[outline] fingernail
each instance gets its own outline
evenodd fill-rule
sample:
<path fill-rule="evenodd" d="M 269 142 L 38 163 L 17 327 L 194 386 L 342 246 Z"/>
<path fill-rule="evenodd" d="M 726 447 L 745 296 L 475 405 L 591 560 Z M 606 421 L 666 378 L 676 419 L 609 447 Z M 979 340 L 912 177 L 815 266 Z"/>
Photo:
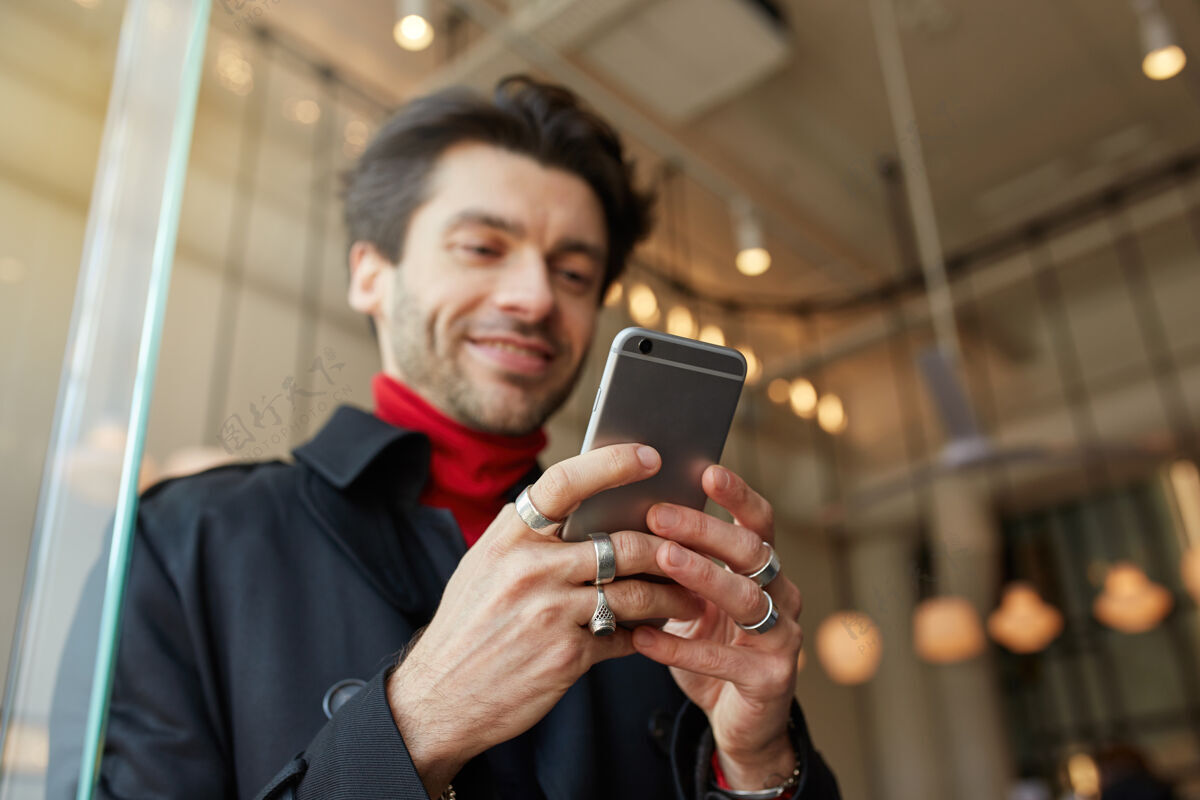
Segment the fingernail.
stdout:
<path fill-rule="evenodd" d="M 647 647 L 653 643 L 654 637 L 652 633 L 644 626 L 640 626 L 633 631 L 633 641 L 636 646 Z"/>
<path fill-rule="evenodd" d="M 670 507 L 663 507 L 655 508 L 655 519 L 657 527 L 666 529 L 675 526 L 678 521 L 679 516 L 676 510 Z"/>
<path fill-rule="evenodd" d="M 723 490 L 728 488 L 730 481 L 728 473 L 725 469 L 718 467 L 714 470 L 714 483 L 717 489 Z"/>
<path fill-rule="evenodd" d="M 678 567 L 684 565 L 686 560 L 686 556 L 681 547 L 673 543 L 668 545 L 667 560 L 670 565 Z"/>
<path fill-rule="evenodd" d="M 637 456 L 641 463 L 647 468 L 656 468 L 660 462 L 658 453 L 653 448 L 643 445 L 637 448 Z"/>

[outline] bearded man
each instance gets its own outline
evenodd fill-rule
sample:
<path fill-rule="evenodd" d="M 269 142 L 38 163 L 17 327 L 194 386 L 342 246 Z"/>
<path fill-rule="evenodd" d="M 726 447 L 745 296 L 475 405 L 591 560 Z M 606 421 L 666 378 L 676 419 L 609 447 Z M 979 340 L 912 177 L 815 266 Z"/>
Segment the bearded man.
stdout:
<path fill-rule="evenodd" d="M 634 443 L 597 449 L 540 470 L 536 458 L 546 441 L 541 426 L 572 391 L 594 333 L 602 297 L 648 229 L 651 198 L 633 188 L 632 169 L 616 132 L 564 89 L 519 77 L 501 82 L 491 100 L 458 88 L 415 99 L 384 125 L 346 180 L 350 306 L 371 318 L 383 366 L 374 380 L 375 414 L 342 405 L 315 438 L 294 451 L 295 461 L 223 467 L 154 487 L 141 499 L 99 787 L 103 797 L 424 798 L 837 798 L 836 781 L 813 747 L 793 693 L 800 641 L 800 591 L 777 569 L 771 506 L 733 472 L 713 465 L 702 476 L 705 493 L 734 516 L 732 524 L 692 509 L 660 504 L 648 514 L 646 532 L 613 531 L 599 543 L 565 543 L 554 535 L 558 523 L 591 494 L 651 476 L 662 466 L 658 452 Z M 599 630 L 596 617 L 603 605 L 619 620 L 669 619 L 665 628 Z M 605 553 L 613 574 L 599 580 Z"/>

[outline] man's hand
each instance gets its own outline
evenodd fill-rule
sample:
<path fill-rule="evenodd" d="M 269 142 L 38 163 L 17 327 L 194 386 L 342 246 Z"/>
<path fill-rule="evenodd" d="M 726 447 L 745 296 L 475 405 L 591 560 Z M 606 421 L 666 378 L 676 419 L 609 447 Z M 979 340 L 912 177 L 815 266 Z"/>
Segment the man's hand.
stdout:
<path fill-rule="evenodd" d="M 765 564 L 768 553 L 762 542 L 774 543 L 773 512 L 770 504 L 731 471 L 715 465 L 706 470 L 702 482 L 706 494 L 735 517 L 732 524 L 692 509 L 666 504 L 655 505 L 646 517 L 650 531 L 674 542 L 658 549 L 657 560 L 662 572 L 705 600 L 705 613 L 692 620 L 672 620 L 662 632 L 643 626 L 634 633 L 635 648 L 646 656 L 670 667 L 677 684 L 709 717 L 722 769 L 732 788 L 759 789 L 781 784 L 792 774 L 795 758 L 787 729 L 790 707 L 794 695 L 797 658 L 804 637 L 797 621 L 803 605 L 798 588 L 781 573 L 766 587 L 779 613 L 779 621 L 769 632 L 759 635 L 740 630 L 734 622 L 751 625 L 765 617 L 769 603 L 756 583 L 744 576 Z M 726 571 L 704 556 L 715 557 L 730 566 Z"/>
<path fill-rule="evenodd" d="M 388 681 L 389 705 L 416 768 L 431 796 L 437 796 L 469 758 L 532 727 L 595 662 L 634 653 L 631 633 L 619 628 L 614 635 L 596 639 L 586 627 L 595 609 L 598 591 L 587 583 L 595 577 L 596 557 L 592 542 L 570 543 L 531 531 L 509 503 L 462 560 L 449 582 L 433 620 Z M 597 449 L 551 466 L 528 492 L 537 509 L 551 519 L 562 520 L 584 500 L 600 491 L 650 477 L 662 466 L 658 453 L 650 447 L 628 444 Z M 618 619 L 694 618 L 704 610 L 697 596 L 677 585 L 625 580 L 606 585 L 607 602 Z M 662 574 L 658 552 L 670 543 L 649 534 L 627 531 L 611 534 L 619 575 Z"/>

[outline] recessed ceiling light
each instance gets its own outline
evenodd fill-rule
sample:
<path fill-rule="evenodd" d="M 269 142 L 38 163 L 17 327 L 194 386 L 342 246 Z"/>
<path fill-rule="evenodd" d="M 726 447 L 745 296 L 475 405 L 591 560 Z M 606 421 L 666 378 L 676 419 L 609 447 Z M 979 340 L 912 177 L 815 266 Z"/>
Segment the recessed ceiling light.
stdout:
<path fill-rule="evenodd" d="M 434 29 L 432 24 L 428 0 L 396 0 L 396 20 L 393 30 L 393 38 L 400 47 L 410 51 L 420 51 L 428 48 L 434 38 Z"/>

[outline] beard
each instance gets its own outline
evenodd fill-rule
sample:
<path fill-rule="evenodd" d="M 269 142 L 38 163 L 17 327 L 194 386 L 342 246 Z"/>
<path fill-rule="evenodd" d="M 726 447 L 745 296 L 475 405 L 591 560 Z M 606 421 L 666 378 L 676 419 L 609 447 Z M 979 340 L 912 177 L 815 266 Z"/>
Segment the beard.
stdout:
<path fill-rule="evenodd" d="M 503 317 L 485 326 L 488 332 L 506 332 L 543 339 L 554 346 L 556 363 L 543 378 L 509 374 L 504 381 L 517 392 L 494 392 L 490 386 L 478 384 L 459 362 L 467 335 L 468 320 L 464 317 L 458 325 L 448 330 L 445 340 L 439 340 L 434 317 L 425 315 L 407 292 L 397 291 L 392 310 L 392 323 L 387 333 L 399 374 L 411 388 L 444 413 L 467 426 L 484 432 L 508 436 L 521 436 L 537 430 L 566 401 L 583 367 L 583 357 L 572 368 L 565 363 L 571 348 L 540 325 L 530 325 Z"/>

